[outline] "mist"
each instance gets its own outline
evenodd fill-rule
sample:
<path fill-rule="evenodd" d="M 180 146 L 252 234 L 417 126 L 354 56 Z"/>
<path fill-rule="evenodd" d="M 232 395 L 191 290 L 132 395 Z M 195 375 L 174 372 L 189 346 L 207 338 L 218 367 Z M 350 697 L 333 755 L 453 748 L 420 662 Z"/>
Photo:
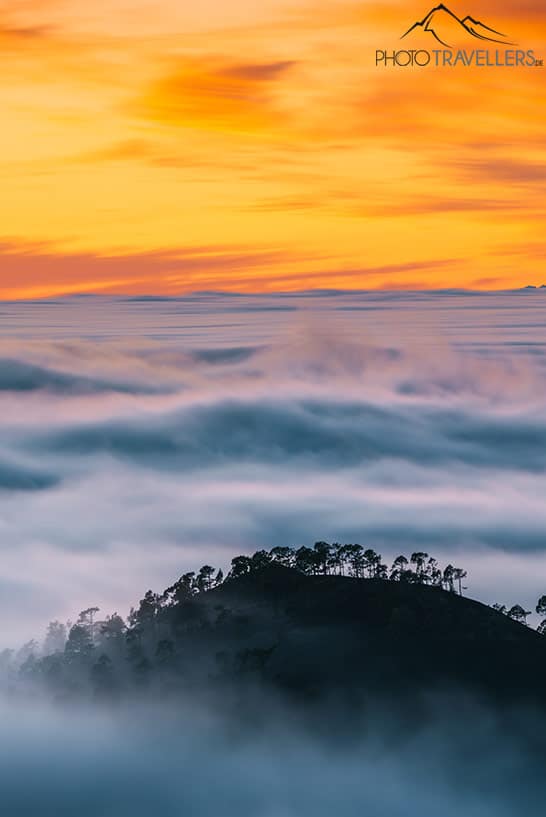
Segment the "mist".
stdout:
<path fill-rule="evenodd" d="M 205 562 L 225 569 L 234 555 L 281 545 L 311 545 L 316 539 L 364 543 L 390 558 L 422 549 L 468 570 L 468 595 L 490 602 L 531 604 L 545 591 L 546 391 L 542 294 L 324 293 L 311 295 L 237 297 L 211 294 L 161 300 L 88 298 L 8 305 L 0 330 L 0 581 L 1 647 L 17 647 L 30 636 L 42 640 L 49 619 L 74 620 L 80 610 L 97 604 L 101 619 L 117 609 L 124 616 L 149 587 L 159 591 Z M 272 685 L 221 685 L 203 669 L 198 685 L 180 685 L 181 695 L 137 695 L 129 683 L 114 701 L 71 694 L 71 685 L 28 686 L 23 673 L 6 674 L 0 701 L 0 784 L 2 812 L 19 817 L 180 817 L 332 817 L 461 817 L 540 817 L 544 804 L 545 715 L 519 702 L 498 706 L 463 690 L 409 688 L 402 676 L 399 699 L 369 696 L 357 703 L 347 691 L 340 666 L 342 684 L 316 700 L 276 695 Z M 199 628 L 192 643 L 192 662 L 205 646 Z M 296 631 L 291 655 L 305 656 Z M 338 631 L 331 655 L 344 654 Z M 261 633 L 257 646 L 270 647 L 275 642 Z M 323 634 L 308 643 L 311 658 Z M 129 673 L 124 657 L 118 663 L 122 678 Z"/>
<path fill-rule="evenodd" d="M 358 730 L 336 727 L 336 706 L 332 702 L 317 720 L 303 718 L 301 712 L 282 709 L 278 701 L 261 695 L 246 703 L 227 694 L 223 697 L 186 701 L 176 707 L 150 707 L 136 701 L 115 710 L 92 707 L 49 708 L 39 703 L 3 701 L 0 707 L 0 781 L 3 811 L 21 817 L 69 817 L 143 817 L 148 814 L 237 817 L 328 817 L 334 813 L 347 817 L 368 813 L 380 817 L 452 817 L 463 814 L 474 817 L 539 817 L 546 791 L 542 773 L 545 747 L 536 713 L 494 713 L 478 702 L 462 698 L 438 697 L 430 702 L 429 715 L 418 729 L 404 730 L 392 714 L 377 707 Z"/>
<path fill-rule="evenodd" d="M 544 336 L 539 332 L 541 294 L 326 293 L 319 295 L 234 297 L 213 294 L 161 300 L 88 298 L 9 305 L 0 334 L 0 532 L 3 646 L 17 646 L 24 638 L 39 637 L 48 618 L 69 618 L 90 604 L 124 613 L 146 587 L 158 589 L 201 562 L 226 567 L 232 556 L 265 546 L 310 544 L 317 539 L 366 542 L 390 559 L 400 552 L 423 548 L 466 565 L 470 595 L 492 602 L 531 604 L 543 591 L 546 467 Z"/>

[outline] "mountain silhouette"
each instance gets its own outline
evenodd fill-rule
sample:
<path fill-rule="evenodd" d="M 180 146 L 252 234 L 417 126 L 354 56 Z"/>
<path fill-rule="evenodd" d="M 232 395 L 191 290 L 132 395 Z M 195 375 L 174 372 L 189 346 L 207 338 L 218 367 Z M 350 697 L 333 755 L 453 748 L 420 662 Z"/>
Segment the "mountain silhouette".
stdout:
<path fill-rule="evenodd" d="M 419 30 L 429 32 L 439 43 L 450 48 L 450 42 L 456 42 L 462 38 L 474 37 L 480 40 L 508 45 L 515 45 L 505 40 L 507 36 L 468 15 L 462 19 L 458 17 L 448 8 L 444 4 L 440 4 L 429 11 L 423 20 L 416 22 L 401 36 L 401 40 L 411 33 Z"/>
<path fill-rule="evenodd" d="M 213 669 L 216 655 L 221 651 L 223 678 L 232 689 L 257 674 L 263 683 L 280 693 L 300 699 L 360 700 L 362 696 L 377 694 L 380 698 L 403 702 L 421 692 L 444 689 L 473 691 L 492 704 L 525 701 L 527 705 L 546 706 L 543 689 L 546 670 L 545 636 L 475 600 L 433 587 L 378 579 L 359 579 L 336 575 L 305 575 L 292 568 L 273 564 L 234 579 L 164 612 L 165 632 L 180 633 L 173 637 L 175 651 L 181 656 L 195 656 L 192 671 L 199 688 Z"/>

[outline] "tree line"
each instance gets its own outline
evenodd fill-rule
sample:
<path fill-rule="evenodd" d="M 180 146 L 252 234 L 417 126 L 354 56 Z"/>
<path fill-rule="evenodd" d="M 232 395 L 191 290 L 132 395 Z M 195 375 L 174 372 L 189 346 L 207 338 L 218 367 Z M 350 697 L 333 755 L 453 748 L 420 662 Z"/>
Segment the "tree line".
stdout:
<path fill-rule="evenodd" d="M 344 544 L 319 541 L 312 548 L 304 546 L 296 548 L 278 546 L 269 551 L 259 550 L 251 556 L 237 556 L 232 561 L 228 578 L 236 578 L 262 568 L 272 563 L 295 569 L 306 575 L 336 575 L 357 578 L 377 579 L 436 586 L 462 595 L 463 587 L 462 582 L 467 576 L 466 571 L 449 564 L 444 569 L 440 568 L 436 559 L 425 552 L 419 551 L 412 553 L 409 559 L 404 555 L 397 556 L 390 567 L 384 563 L 381 554 L 370 548 L 366 549 L 361 544 Z"/>
<path fill-rule="evenodd" d="M 0 676 L 44 682 L 54 688 L 61 685 L 66 693 L 90 684 L 97 693 L 112 692 L 121 679 L 129 677 L 144 684 L 153 670 L 159 675 L 174 671 L 181 641 L 189 631 L 204 632 L 211 626 L 202 607 L 191 603 L 196 597 L 230 581 L 253 574 L 271 565 L 279 565 L 309 576 L 345 576 L 355 579 L 395 582 L 430 586 L 438 590 L 463 595 L 467 571 L 451 564 L 442 568 L 434 557 L 423 551 L 397 556 L 389 567 L 377 551 L 358 544 L 344 544 L 319 541 L 312 547 L 303 546 L 298 548 L 282 546 L 233 557 L 228 574 L 206 563 L 197 571 L 187 572 L 160 594 L 149 589 L 125 619 L 116 612 L 101 619 L 99 607 L 90 607 L 81 611 L 75 622 L 50 621 L 42 645 L 32 639 L 18 651 L 6 650 L 0 653 Z M 531 612 L 517 604 L 509 609 L 496 603 L 494 609 L 525 625 Z M 546 634 L 546 594 L 537 603 L 535 612 L 545 617 L 537 629 L 542 634 Z M 236 625 L 230 618 L 230 611 L 218 605 L 216 623 Z"/>
<path fill-rule="evenodd" d="M 528 616 L 532 614 L 532 610 L 527 610 L 518 603 L 509 608 L 502 604 L 496 603 L 491 606 L 498 612 L 526 625 Z M 539 599 L 535 607 L 535 612 L 539 615 L 544 617 L 537 627 L 537 631 L 542 635 L 546 635 L 546 595 L 542 595 Z"/>

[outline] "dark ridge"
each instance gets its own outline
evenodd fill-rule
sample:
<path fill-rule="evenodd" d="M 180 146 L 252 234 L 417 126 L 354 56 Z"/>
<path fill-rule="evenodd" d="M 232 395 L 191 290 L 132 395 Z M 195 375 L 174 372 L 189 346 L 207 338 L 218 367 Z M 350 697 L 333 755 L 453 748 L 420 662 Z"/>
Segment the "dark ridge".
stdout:
<path fill-rule="evenodd" d="M 438 588 L 376 579 L 360 579 L 337 576 L 308 576 L 290 568 L 273 565 L 229 581 L 191 601 L 194 616 L 209 623 L 208 638 L 201 645 L 205 659 L 221 651 L 224 677 L 233 683 L 241 674 L 259 676 L 260 680 L 280 692 L 310 701 L 331 696 L 337 699 L 373 696 L 389 697 L 399 702 L 418 693 L 440 692 L 463 688 L 498 703 L 521 701 L 543 705 L 543 678 L 546 671 L 546 644 L 540 634 L 481 603 Z M 173 609 L 173 629 L 186 613 Z"/>
<path fill-rule="evenodd" d="M 389 576 L 375 551 L 364 551 L 368 567 L 355 567 L 358 576 L 333 575 L 311 566 L 305 571 L 280 564 L 264 551 L 235 558 L 227 578 L 210 566 L 183 576 L 160 596 L 148 591 L 126 621 L 116 614 L 98 622 L 98 607 L 83 611 L 67 637 L 58 621 L 50 624 L 50 639 L 62 639 L 55 651 L 40 658 L 31 655 L 18 669 L 19 678 L 46 686 L 59 699 L 81 696 L 118 697 L 137 691 L 161 697 L 218 689 L 244 696 L 251 685 L 309 705 L 327 701 L 356 709 L 368 701 L 389 701 L 404 712 L 412 701 L 433 694 L 475 694 L 491 703 L 544 707 L 544 678 L 546 674 L 546 637 L 523 624 L 528 613 L 518 605 L 507 613 L 460 595 L 462 570 L 448 566 L 442 573 L 425 553 L 412 554 L 413 571 L 396 560 Z M 317 543 L 314 550 L 300 548 L 294 555 L 301 559 L 326 553 L 327 543 Z M 289 547 L 271 551 L 280 558 L 291 558 Z M 537 612 L 546 613 L 546 595 L 539 601 Z"/>

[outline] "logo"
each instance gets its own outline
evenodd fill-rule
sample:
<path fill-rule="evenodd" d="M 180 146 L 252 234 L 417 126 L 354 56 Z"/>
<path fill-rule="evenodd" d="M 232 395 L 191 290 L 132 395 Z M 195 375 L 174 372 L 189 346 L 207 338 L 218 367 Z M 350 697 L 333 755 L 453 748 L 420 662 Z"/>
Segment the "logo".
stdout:
<path fill-rule="evenodd" d="M 533 50 L 522 50 L 505 34 L 485 23 L 471 16 L 459 17 L 442 3 L 430 10 L 423 19 L 415 21 L 399 39 L 407 41 L 411 47 L 406 50 L 376 50 L 376 66 L 409 67 L 424 67 L 429 66 L 442 67 L 469 66 L 482 67 L 543 67 L 543 61 L 536 58 Z M 443 47 L 438 49 L 437 44 Z"/>
<path fill-rule="evenodd" d="M 413 32 L 420 30 L 429 33 L 442 45 L 449 47 L 461 38 L 475 38 L 479 40 L 508 45 L 516 45 L 508 42 L 505 35 L 468 15 L 463 19 L 459 18 L 448 8 L 443 3 L 431 10 L 422 21 L 416 21 L 400 39 L 405 38 Z M 452 43 L 447 43 L 448 39 L 452 39 Z"/>

